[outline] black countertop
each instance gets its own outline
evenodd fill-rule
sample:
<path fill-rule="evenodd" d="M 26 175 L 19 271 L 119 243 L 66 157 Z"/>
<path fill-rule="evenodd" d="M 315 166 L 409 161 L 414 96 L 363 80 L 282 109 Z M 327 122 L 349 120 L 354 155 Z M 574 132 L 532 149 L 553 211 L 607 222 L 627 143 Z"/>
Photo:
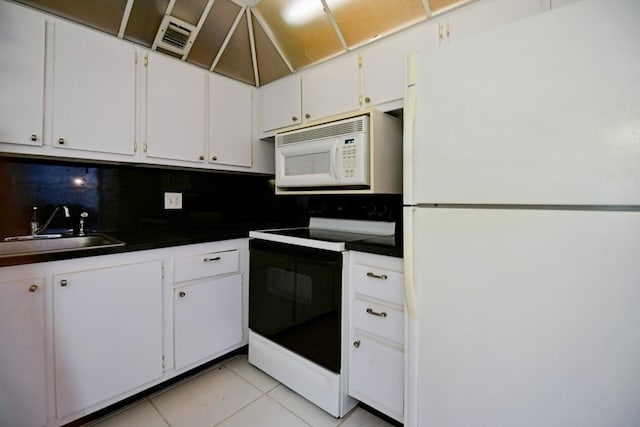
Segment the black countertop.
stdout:
<path fill-rule="evenodd" d="M 202 230 L 153 230 L 112 232 L 104 233 L 126 243 L 124 246 L 62 252 L 45 253 L 36 255 L 30 255 L 0 258 L 0 267 L 62 260 L 156 249 L 168 247 L 243 238 L 247 238 L 250 230 L 277 228 L 274 224 L 245 224 L 241 225 L 230 225 Z M 402 257 L 402 240 L 393 236 L 379 237 L 346 243 L 346 249 L 382 255 L 397 257 Z"/>
<path fill-rule="evenodd" d="M 346 249 L 356 251 L 401 258 L 403 257 L 403 252 L 402 235 L 397 235 L 395 236 L 384 236 L 350 242 L 345 243 Z"/>

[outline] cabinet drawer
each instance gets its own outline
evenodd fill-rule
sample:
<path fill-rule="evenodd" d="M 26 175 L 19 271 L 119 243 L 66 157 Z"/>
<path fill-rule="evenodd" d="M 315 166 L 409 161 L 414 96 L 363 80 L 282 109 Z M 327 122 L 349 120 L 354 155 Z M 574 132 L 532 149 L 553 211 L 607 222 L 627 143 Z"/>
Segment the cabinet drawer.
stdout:
<path fill-rule="evenodd" d="M 349 394 L 355 398 L 399 421 L 403 421 L 404 385 L 404 353 L 397 349 L 359 335 L 355 333 L 352 337 L 349 364 Z"/>
<path fill-rule="evenodd" d="M 404 300 L 403 274 L 398 272 L 386 270 L 365 265 L 359 264 L 355 264 L 353 272 L 353 286 L 355 292 L 403 306 Z"/>
<path fill-rule="evenodd" d="M 232 251 L 215 252 L 179 258 L 175 259 L 174 270 L 174 278 L 175 282 L 182 282 L 207 277 L 225 274 L 238 271 L 238 250 L 230 250 Z"/>
<path fill-rule="evenodd" d="M 353 304 L 351 308 L 352 312 L 353 325 L 354 327 L 394 342 L 401 345 L 404 341 L 404 315 L 402 311 L 397 310 L 357 298 L 353 300 Z"/>

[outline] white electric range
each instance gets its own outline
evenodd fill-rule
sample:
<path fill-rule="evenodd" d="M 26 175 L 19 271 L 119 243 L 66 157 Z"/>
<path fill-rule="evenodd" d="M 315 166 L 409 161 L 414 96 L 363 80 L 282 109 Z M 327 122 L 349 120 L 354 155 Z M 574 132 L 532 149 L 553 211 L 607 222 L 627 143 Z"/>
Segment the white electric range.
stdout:
<path fill-rule="evenodd" d="M 345 286 L 347 275 L 344 269 L 346 243 L 395 234 L 394 222 L 352 220 L 312 217 L 308 227 L 273 229 L 250 232 L 249 332 L 249 362 L 335 417 L 342 417 L 358 403 L 347 395 L 347 324 L 341 320 L 349 317 Z"/>

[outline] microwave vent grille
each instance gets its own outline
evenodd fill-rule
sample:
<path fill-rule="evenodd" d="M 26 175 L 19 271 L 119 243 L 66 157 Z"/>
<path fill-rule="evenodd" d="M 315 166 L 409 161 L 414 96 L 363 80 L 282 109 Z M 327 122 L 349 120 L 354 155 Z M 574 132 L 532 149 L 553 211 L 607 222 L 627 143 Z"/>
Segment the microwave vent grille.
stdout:
<path fill-rule="evenodd" d="M 318 126 L 282 134 L 276 135 L 276 145 L 282 145 L 325 138 L 335 137 L 364 131 L 366 124 L 366 117 L 361 117 L 356 120 L 352 119 L 345 121 L 338 122 L 321 126 Z"/>

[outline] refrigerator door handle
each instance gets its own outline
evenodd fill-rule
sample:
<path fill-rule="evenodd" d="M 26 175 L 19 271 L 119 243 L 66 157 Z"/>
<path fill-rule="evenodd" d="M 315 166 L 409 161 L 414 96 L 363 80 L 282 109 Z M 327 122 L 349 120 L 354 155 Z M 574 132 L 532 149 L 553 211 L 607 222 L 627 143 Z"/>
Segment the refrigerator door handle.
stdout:
<path fill-rule="evenodd" d="M 404 252 L 403 256 L 404 268 L 404 281 L 405 293 L 406 311 L 409 319 L 413 320 L 417 319 L 417 304 L 414 280 L 413 241 L 414 238 L 413 233 L 413 220 L 416 208 L 414 207 L 405 207 L 404 210 L 403 226 Z"/>

